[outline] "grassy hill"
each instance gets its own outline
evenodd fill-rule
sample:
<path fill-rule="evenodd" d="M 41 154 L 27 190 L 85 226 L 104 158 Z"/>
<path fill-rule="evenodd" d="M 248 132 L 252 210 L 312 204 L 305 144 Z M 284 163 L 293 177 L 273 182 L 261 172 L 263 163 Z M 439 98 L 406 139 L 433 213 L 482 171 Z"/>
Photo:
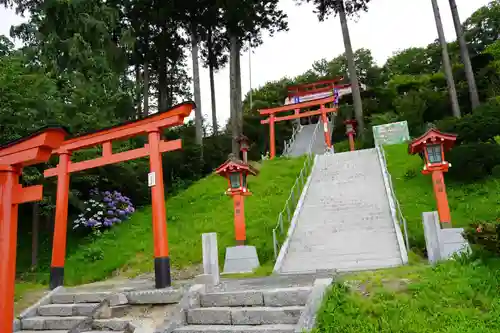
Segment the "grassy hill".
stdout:
<path fill-rule="evenodd" d="M 410 241 L 415 252 L 410 252 L 410 265 L 394 269 L 360 273 L 342 277 L 331 288 L 319 313 L 316 332 L 327 333 L 405 333 L 409 332 L 418 333 L 477 333 L 500 332 L 500 302 L 498 296 L 500 285 L 500 260 L 494 258 L 480 260 L 472 257 L 463 257 L 458 260 L 441 263 L 434 267 L 429 266 L 422 256 L 425 246 L 421 216 L 422 212 L 436 210 L 430 176 L 425 176 L 420 173 L 423 165 L 419 157 L 407 155 L 407 145 L 395 145 L 385 147 L 388 165 L 403 212 L 408 222 Z M 447 186 L 453 225 L 459 227 L 474 221 L 495 221 L 499 215 L 500 186 L 498 179 L 491 178 L 479 183 L 471 184 L 461 184 L 448 181 Z"/>
<path fill-rule="evenodd" d="M 201 241 L 201 233 L 217 232 L 220 258 L 222 264 L 226 247 L 234 245 L 233 208 L 232 199 L 224 194 L 227 184 L 226 180 L 215 174 L 199 181 L 178 195 L 167 199 L 167 214 L 168 236 L 172 266 L 177 270 L 188 269 L 202 262 Z M 150 207 L 135 212 L 131 219 L 107 231 L 90 243 L 80 245 L 77 250 L 67 258 L 65 269 L 65 284 L 73 285 L 102 280 L 120 271 L 130 275 L 153 271 L 153 239 Z M 271 263 L 273 259 L 272 229 L 294 182 L 304 163 L 304 158 L 292 159 L 281 158 L 271 161 L 265 161 L 260 167 L 260 175 L 249 178 L 249 187 L 254 195 L 245 199 L 247 234 L 248 243 L 257 247 L 260 261 L 264 265 Z"/>
<path fill-rule="evenodd" d="M 437 210 L 432 186 L 431 175 L 421 175 L 423 163 L 419 156 L 410 156 L 407 152 L 407 145 L 393 145 L 384 147 L 386 153 L 388 168 L 391 174 L 397 196 L 408 224 L 410 243 L 413 249 L 421 254 L 425 246 L 421 214 L 424 212 Z M 473 222 L 482 221 L 495 221 L 500 215 L 500 179 L 492 178 L 483 181 L 470 184 L 465 184 L 448 181 L 445 173 L 445 181 L 451 213 L 453 227 L 463 227 Z"/>

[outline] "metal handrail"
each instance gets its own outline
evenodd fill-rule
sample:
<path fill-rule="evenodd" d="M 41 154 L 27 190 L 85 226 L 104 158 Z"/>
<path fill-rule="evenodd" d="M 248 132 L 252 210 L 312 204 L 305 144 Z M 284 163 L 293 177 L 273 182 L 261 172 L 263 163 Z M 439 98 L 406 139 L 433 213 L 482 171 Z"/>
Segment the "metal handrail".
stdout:
<path fill-rule="evenodd" d="M 386 156 L 385 155 L 385 150 L 384 150 L 382 145 L 378 145 L 377 148 L 381 153 L 382 160 L 384 164 L 384 167 L 387 172 L 388 177 L 387 177 L 391 194 L 395 203 L 396 203 L 396 209 L 399 216 L 400 222 L 399 220 L 400 228 L 402 223 L 403 225 L 405 239 L 405 243 L 407 251 L 410 251 L 409 237 L 408 236 L 407 222 L 404 216 L 398 199 L 397 198 L 396 193 L 393 186 L 392 175 L 388 172 Z"/>
<path fill-rule="evenodd" d="M 272 232 L 273 234 L 273 242 L 274 256 L 276 260 L 284 240 L 280 242 L 278 240 L 278 230 L 282 238 L 286 234 L 284 222 L 287 222 L 287 227 L 290 224 L 303 189 L 312 169 L 314 159 L 314 155 L 312 149 L 319 127 L 320 121 L 318 121 L 310 141 L 308 149 L 306 153 L 306 157 L 304 164 L 291 189 L 288 197 L 285 203 L 283 210 L 279 213 L 277 223 Z M 284 220 L 286 216 L 286 221 Z"/>
<path fill-rule="evenodd" d="M 285 140 L 284 142 L 284 146 L 283 155 L 288 155 L 292 146 L 295 141 L 297 134 L 301 131 L 303 126 L 299 123 L 298 126 L 296 125 L 293 126 L 293 130 L 291 138 L 289 140 Z"/>

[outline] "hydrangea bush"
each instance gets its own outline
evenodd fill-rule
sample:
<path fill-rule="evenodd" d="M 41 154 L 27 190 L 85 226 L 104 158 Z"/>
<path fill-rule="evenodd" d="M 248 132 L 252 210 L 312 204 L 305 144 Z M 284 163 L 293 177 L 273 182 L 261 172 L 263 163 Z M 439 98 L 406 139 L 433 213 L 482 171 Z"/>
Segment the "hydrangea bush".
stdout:
<path fill-rule="evenodd" d="M 111 192 L 107 191 L 102 192 L 97 189 L 92 189 L 90 192 L 90 199 L 84 202 L 84 210 L 74 222 L 74 229 L 81 227 L 91 228 L 97 230 L 111 227 L 116 224 L 122 222 L 128 218 L 135 210 L 134 206 L 129 198 L 116 191 Z"/>

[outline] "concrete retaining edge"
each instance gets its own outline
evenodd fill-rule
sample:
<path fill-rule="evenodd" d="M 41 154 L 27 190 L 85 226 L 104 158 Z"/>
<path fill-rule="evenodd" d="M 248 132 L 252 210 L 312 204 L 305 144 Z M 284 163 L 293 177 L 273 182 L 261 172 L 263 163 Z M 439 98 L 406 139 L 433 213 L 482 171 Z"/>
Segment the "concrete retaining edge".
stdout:
<path fill-rule="evenodd" d="M 374 149 L 376 150 L 380 168 L 384 183 L 389 206 L 391 211 L 391 215 L 393 222 L 400 251 L 402 262 L 405 266 L 408 262 L 408 255 L 407 251 L 400 226 L 398 221 L 397 214 L 396 205 L 393 198 L 389 180 L 389 172 L 386 165 L 383 161 L 382 152 L 383 147 L 378 146 Z"/>
<path fill-rule="evenodd" d="M 291 224 L 288 230 L 286 239 L 281 248 L 274 267 L 273 269 L 273 273 L 279 273 L 290 244 L 291 238 L 292 237 L 297 225 L 299 216 L 303 206 L 310 184 L 312 178 L 313 172 L 317 163 L 318 155 L 315 155 L 310 173 L 305 184 L 298 202 L 293 215 L 292 219 Z"/>
<path fill-rule="evenodd" d="M 331 284 L 333 280 L 332 278 L 323 278 L 314 280 L 313 288 L 309 296 L 305 307 L 301 314 L 298 322 L 295 328 L 295 333 L 301 333 L 312 330 L 315 326 L 317 313 L 322 304 L 324 296 L 328 288 Z"/>
<path fill-rule="evenodd" d="M 184 294 L 178 305 L 178 312 L 171 317 L 165 320 L 162 325 L 156 328 L 154 332 L 157 333 L 172 333 L 176 329 L 187 325 L 187 310 L 201 307 L 201 300 L 200 295 L 206 292 L 206 286 L 202 284 L 195 284 L 188 289 Z"/>
<path fill-rule="evenodd" d="M 38 308 L 41 306 L 46 305 L 51 303 L 51 297 L 64 289 L 62 286 L 59 286 L 49 292 L 45 295 L 37 302 L 23 311 L 21 313 L 17 318 L 22 319 L 35 316 L 37 315 Z"/>

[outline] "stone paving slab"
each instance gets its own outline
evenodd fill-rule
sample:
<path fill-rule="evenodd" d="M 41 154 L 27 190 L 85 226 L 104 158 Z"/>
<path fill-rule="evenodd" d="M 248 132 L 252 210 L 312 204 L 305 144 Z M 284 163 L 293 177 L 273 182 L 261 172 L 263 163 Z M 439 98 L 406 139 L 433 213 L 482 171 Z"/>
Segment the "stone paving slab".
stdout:
<path fill-rule="evenodd" d="M 230 325 L 191 325 L 176 329 L 174 332 L 179 333 L 294 333 L 294 325 L 255 325 L 251 326 L 241 325 L 236 326 Z"/>
<path fill-rule="evenodd" d="M 304 307 L 302 306 L 290 306 L 288 307 L 255 307 L 235 308 L 231 310 L 231 319 L 233 325 L 255 325 L 278 324 L 296 324 Z"/>
<path fill-rule="evenodd" d="M 172 304 L 177 303 L 181 300 L 183 293 L 181 289 L 168 288 L 166 289 L 159 289 L 139 291 L 134 291 L 125 293 L 128 300 L 129 304 Z"/>
<path fill-rule="evenodd" d="M 71 292 L 66 291 L 55 294 L 51 297 L 52 303 L 55 304 L 59 304 L 82 303 L 99 303 L 101 302 L 112 294 L 112 292 L 101 292 L 103 291 L 97 292 Z"/>
<path fill-rule="evenodd" d="M 59 330 L 70 329 L 74 326 L 79 323 L 87 317 L 82 316 L 77 317 L 32 317 L 23 319 L 21 326 L 23 330 L 30 330 L 28 329 L 37 330 Z"/>
<path fill-rule="evenodd" d="M 41 306 L 38 310 L 38 314 L 41 316 L 86 316 L 90 315 L 95 308 L 100 304 L 98 303 L 86 303 L 84 304 L 52 304 Z"/>

